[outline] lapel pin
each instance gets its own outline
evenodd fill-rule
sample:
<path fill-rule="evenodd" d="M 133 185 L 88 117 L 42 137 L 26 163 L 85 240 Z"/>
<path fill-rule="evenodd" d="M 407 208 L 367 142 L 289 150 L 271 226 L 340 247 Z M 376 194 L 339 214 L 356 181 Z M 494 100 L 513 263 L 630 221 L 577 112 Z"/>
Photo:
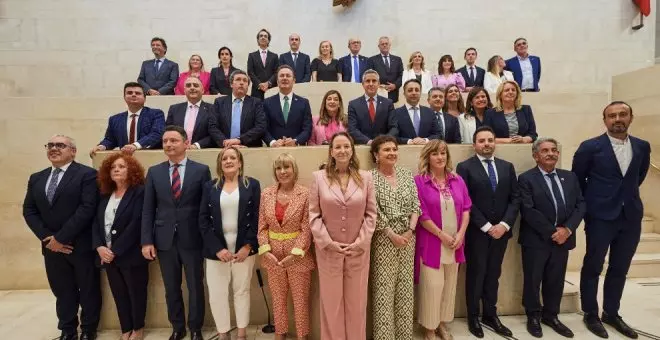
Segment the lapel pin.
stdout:
<path fill-rule="evenodd" d="M 564 178 L 560 178 L 561 181 L 564 181 Z"/>

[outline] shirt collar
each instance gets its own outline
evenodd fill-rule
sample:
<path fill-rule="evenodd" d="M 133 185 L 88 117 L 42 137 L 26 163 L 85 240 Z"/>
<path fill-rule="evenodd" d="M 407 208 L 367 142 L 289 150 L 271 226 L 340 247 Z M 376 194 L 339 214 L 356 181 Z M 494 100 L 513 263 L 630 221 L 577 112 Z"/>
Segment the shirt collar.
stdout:
<path fill-rule="evenodd" d="M 348 56 L 352 58 L 357 57 L 359 57 L 359 54 L 355 55 L 351 53 L 350 52 Z"/>
<path fill-rule="evenodd" d="M 525 56 L 526 57 L 522 57 L 518 55 L 517 54 L 517 59 L 520 61 L 525 61 L 529 59 L 529 55 Z"/>
<path fill-rule="evenodd" d="M 259 48 L 259 53 L 262 54 L 265 52 L 267 54 L 268 54 L 268 50 L 267 49 L 263 49 Z"/>
<path fill-rule="evenodd" d="M 482 156 L 478 154 L 475 155 L 478 157 L 479 161 L 483 163 L 484 161 L 489 159 L 490 160 L 494 161 L 494 157 L 487 158 Z"/>
<path fill-rule="evenodd" d="M 154 63 L 156 60 L 160 60 L 162 64 L 162 62 L 167 58 L 164 56 L 160 58 L 154 58 Z"/>
<path fill-rule="evenodd" d="M 282 94 L 284 93 L 279 92 L 279 97 L 281 102 L 285 101 L 284 100 L 284 98 L 286 95 L 289 99 L 290 104 L 291 103 L 293 99 L 294 93 L 292 90 L 288 95 Z"/>
<path fill-rule="evenodd" d="M 381 53 L 381 57 L 385 58 L 391 56 L 388 54 L 386 55 Z"/>
<path fill-rule="evenodd" d="M 185 167 L 187 162 L 187 157 L 185 157 L 182 161 L 178 163 L 179 165 L 179 167 Z M 170 160 L 168 160 L 168 161 L 170 168 L 173 167 L 174 163 Z"/>
<path fill-rule="evenodd" d="M 300 53 L 299 49 L 298 51 L 291 51 L 293 50 L 290 51 L 291 55 L 296 54 L 300 54 Z"/>
<path fill-rule="evenodd" d="M 189 101 L 187 103 L 188 108 L 193 105 L 195 105 L 199 108 L 201 105 L 202 100 L 200 99 L 197 103 L 193 103 Z"/>
<path fill-rule="evenodd" d="M 368 104 L 370 98 L 373 98 L 374 100 L 374 104 L 378 103 L 377 102 L 377 96 L 378 96 L 377 94 L 372 97 L 371 97 L 365 93 L 364 97 Z"/>
<path fill-rule="evenodd" d="M 240 98 L 236 97 L 232 92 L 232 102 L 233 104 L 236 99 L 241 99 L 239 100 L 243 101 L 245 100 L 245 96 L 244 96 Z"/>
<path fill-rule="evenodd" d="M 628 134 L 624 140 L 621 140 L 617 138 L 612 137 L 611 135 L 607 134 L 608 137 L 612 145 L 626 145 L 629 141 L 629 137 Z"/>
<path fill-rule="evenodd" d="M 413 106 L 406 102 L 405 105 L 408 111 L 412 110 Z M 417 110 L 421 110 L 421 105 L 420 107 L 419 103 L 415 106 L 419 109 Z"/>
<path fill-rule="evenodd" d="M 547 172 L 540 167 L 537 166 L 537 167 L 542 174 L 543 175 L 545 176 L 551 173 L 557 174 L 556 168 L 551 171 L 552 172 Z"/>
<path fill-rule="evenodd" d="M 129 110 L 127 110 L 129 117 L 133 114 L 134 114 L 138 117 L 140 116 L 141 112 L 144 109 L 142 108 L 136 112 L 131 112 L 129 108 Z"/>
<path fill-rule="evenodd" d="M 60 169 L 62 173 L 66 172 L 66 171 L 70 165 L 71 165 L 73 161 L 72 161 L 58 168 Z M 55 170 L 56 168 L 57 167 L 51 166 L 51 172 Z"/>
<path fill-rule="evenodd" d="M 473 65 L 471 66 L 467 64 L 466 63 L 465 68 L 468 70 L 472 69 L 476 70 L 476 65 Z"/>

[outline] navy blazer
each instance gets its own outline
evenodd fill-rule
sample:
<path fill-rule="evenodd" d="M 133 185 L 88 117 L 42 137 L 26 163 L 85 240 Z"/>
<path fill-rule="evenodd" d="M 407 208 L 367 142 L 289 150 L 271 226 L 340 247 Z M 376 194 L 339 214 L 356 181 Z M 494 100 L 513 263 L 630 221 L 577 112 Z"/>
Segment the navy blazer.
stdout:
<path fill-rule="evenodd" d="M 311 136 L 312 124 L 312 119 L 311 108 L 308 100 L 293 93 L 287 122 L 285 123 L 280 100 L 279 93 L 278 93 L 264 100 L 263 105 L 267 126 L 263 139 L 266 145 L 270 146 L 271 141 L 285 137 L 296 139 L 298 145 L 305 145 Z"/>
<path fill-rule="evenodd" d="M 406 105 L 404 105 L 394 111 L 397 121 L 398 136 L 397 139 L 399 144 L 407 144 L 409 139 L 412 139 L 418 137 L 430 139 L 440 139 L 441 132 L 435 115 L 431 109 L 427 107 L 419 105 L 420 111 L 420 119 L 419 134 L 416 133 Z"/>
<path fill-rule="evenodd" d="M 399 96 L 399 90 L 402 85 L 402 78 L 404 69 L 402 60 L 400 57 L 390 54 L 390 68 L 388 69 L 383 61 L 382 55 L 380 53 L 368 59 L 368 68 L 374 70 L 379 74 L 380 84 L 384 85 L 391 83 L 396 86 L 395 90 L 388 92 L 388 98 L 394 103 L 398 102 Z"/>
<path fill-rule="evenodd" d="M 469 76 L 469 73 L 467 67 L 468 66 L 464 66 L 455 71 L 460 72 L 464 79 L 465 79 L 466 87 L 474 87 L 476 86 L 483 87 L 484 80 L 485 76 L 485 71 L 482 67 L 475 66 L 476 76 L 475 74 L 475 78 L 474 82 Z"/>
<path fill-rule="evenodd" d="M 354 78 L 352 80 L 353 64 L 352 54 L 344 56 L 339 59 L 340 65 L 342 68 L 342 78 L 343 82 L 354 82 Z M 359 79 L 358 83 L 361 83 L 363 74 L 368 68 L 368 58 L 362 55 L 358 55 L 358 79 Z"/>
<path fill-rule="evenodd" d="M 461 135 L 460 130 L 460 125 L 458 119 L 452 115 L 447 113 L 443 113 L 444 127 L 444 133 L 442 133 L 442 129 L 440 129 L 441 135 L 446 143 L 450 144 L 454 143 L 458 144 L 462 143 Z M 440 128 L 439 116 L 434 113 L 437 122 Z"/>
<path fill-rule="evenodd" d="M 200 100 L 198 114 L 195 123 L 192 136 L 190 136 L 192 144 L 197 143 L 199 144 L 200 148 L 210 148 L 216 146 L 221 139 L 221 135 L 216 118 L 213 112 L 213 108 L 212 104 Z M 188 104 L 187 100 L 186 102 L 170 105 L 165 125 L 167 126 L 172 125 L 183 127 L 185 126 L 185 116 Z"/>
<path fill-rule="evenodd" d="M 115 256 L 113 263 L 120 267 L 125 266 L 137 266 L 146 264 L 147 260 L 142 256 L 140 241 L 142 211 L 144 199 L 144 185 L 140 185 L 128 188 L 116 209 L 115 218 L 110 232 L 111 244 L 111 250 Z M 106 195 L 100 198 L 93 224 L 92 233 L 92 245 L 94 250 L 101 246 L 107 246 L 105 237 L 106 233 L 105 228 L 105 212 L 111 195 Z M 96 259 L 96 264 L 100 267 L 100 258 L 97 252 Z"/>
<path fill-rule="evenodd" d="M 602 135 L 582 142 L 575 153 L 573 159 L 572 170 L 577 176 L 587 204 L 587 218 L 591 218 L 603 220 L 613 220 L 619 217 L 623 209 L 627 219 L 641 221 L 643 214 L 643 205 L 640 195 L 639 188 L 645 179 L 650 163 L 650 144 L 646 141 L 629 135 L 629 140 L 632 146 L 633 156 L 626 174 L 622 174 L 607 133 Z"/>
<path fill-rule="evenodd" d="M 145 106 L 141 110 L 136 127 L 137 131 L 137 141 L 143 149 L 150 149 L 159 148 L 162 143 L 162 137 L 165 126 L 165 119 L 163 111 L 159 109 L 153 109 Z M 99 144 L 105 146 L 106 150 L 111 150 L 115 148 L 121 148 L 129 143 L 128 130 L 127 128 L 129 119 L 128 112 L 124 112 L 116 114 L 110 117 L 108 123 L 104 138 Z"/>
<path fill-rule="evenodd" d="M 147 173 L 145 189 L 143 210 L 141 224 L 141 245 L 155 245 L 157 250 L 169 250 L 172 246 L 176 232 L 178 246 L 187 249 L 201 249 L 202 241 L 198 226 L 199 209 L 202 196 L 203 185 L 211 179 L 209 166 L 198 163 L 188 158 L 182 185 L 182 192 L 179 199 L 175 200 L 173 196 L 169 171 L 170 166 L 168 161 L 150 167 Z"/>
<path fill-rule="evenodd" d="M 247 72 L 252 83 L 252 87 L 251 96 L 261 99 L 263 99 L 265 93 L 259 90 L 258 85 L 263 82 L 269 82 L 269 89 L 277 85 L 276 78 L 277 69 L 279 66 L 279 60 L 278 55 L 270 51 L 268 51 L 266 59 L 266 66 L 262 63 L 260 51 L 258 50 L 253 52 L 248 55 L 247 68 Z"/>
<path fill-rule="evenodd" d="M 531 137 L 534 142 L 538 137 L 535 122 L 532 110 L 529 105 L 522 105 L 521 109 L 515 111 L 518 122 L 518 135 L 523 137 L 527 136 Z M 485 111 L 483 125 L 489 126 L 494 130 L 496 138 L 509 138 L 509 127 L 503 112 L 501 111 L 497 111 L 494 107 Z"/>
<path fill-rule="evenodd" d="M 238 69 L 232 65 L 229 70 L 229 73 L 227 77 L 225 77 L 224 69 L 221 67 L 216 67 L 212 68 L 210 75 L 210 88 L 209 90 L 210 94 L 215 95 L 219 94 L 224 95 L 231 95 L 232 91 L 229 80 L 232 73 Z"/>
<path fill-rule="evenodd" d="M 249 147 L 261 147 L 264 134 L 267 126 L 266 119 L 261 101 L 250 96 L 245 96 L 244 99 L 240 119 L 240 137 L 241 145 Z M 216 118 L 220 132 L 219 143 L 220 147 L 225 140 L 230 138 L 232 119 L 232 95 L 215 98 L 213 106 L 214 114 Z"/>
<path fill-rule="evenodd" d="M 164 59 L 159 69 L 156 69 L 155 64 L 155 59 L 143 61 L 137 81 L 143 88 L 144 91 L 147 96 L 150 89 L 156 89 L 161 95 L 174 95 L 174 91 L 179 75 L 179 69 L 178 64 L 168 59 Z"/>
<path fill-rule="evenodd" d="M 373 123 L 371 120 L 368 109 L 368 103 L 364 95 L 350 101 L 348 107 L 348 131 L 354 140 L 356 144 L 365 144 L 369 141 L 380 135 L 390 135 L 394 137 L 398 136 L 397 120 L 394 111 L 394 107 L 393 103 L 390 99 L 377 95 L 375 100 L 376 102 L 376 115 Z"/>
<path fill-rule="evenodd" d="M 568 250 L 575 248 L 575 239 L 576 231 L 585 214 L 586 208 L 577 177 L 573 172 L 561 169 L 556 169 L 557 175 L 560 181 L 566 209 L 566 219 L 562 221 L 556 221 L 556 210 L 552 192 L 548 186 L 543 174 L 537 166 L 518 176 L 521 201 L 521 222 L 518 242 L 523 246 L 542 248 L 548 248 L 554 245 Z M 557 226 L 567 227 L 572 233 L 568 240 L 561 246 L 550 239 L 556 231 Z"/>
<path fill-rule="evenodd" d="M 296 83 L 310 82 L 311 78 L 311 74 L 310 57 L 306 54 L 298 51 L 298 55 L 295 66 L 293 60 L 293 56 L 291 51 L 279 55 L 279 65 L 288 65 L 294 69 L 294 74 L 296 79 Z"/>
<path fill-rule="evenodd" d="M 52 235 L 57 241 L 74 247 L 73 253 L 88 256 L 92 249 L 92 221 L 94 217 L 98 200 L 98 191 L 96 183 L 97 170 L 73 161 L 61 177 L 51 205 L 48 200 L 46 194 L 46 184 L 53 168 L 49 167 L 31 175 L 28 182 L 27 190 L 23 206 L 23 216 L 28 226 L 40 241 Z M 42 254 L 46 252 L 45 243 L 42 241 Z"/>
<path fill-rule="evenodd" d="M 506 63 L 505 69 L 510 71 L 513 73 L 514 79 L 522 89 L 522 73 L 519 60 L 517 56 L 514 56 L 513 58 L 506 60 L 505 65 Z M 530 55 L 528 57 L 532 66 L 533 76 L 533 87 L 532 91 L 540 91 L 539 84 L 538 86 L 541 76 L 541 62 L 539 57 Z"/>
<path fill-rule="evenodd" d="M 220 197 L 222 190 L 223 182 L 218 183 L 218 178 L 205 183 L 199 213 L 199 220 L 198 224 L 203 240 L 204 245 L 203 250 L 203 256 L 208 259 L 218 260 L 217 253 L 223 249 L 227 249 L 227 244 L 224 235 L 222 221 L 222 211 L 220 205 Z M 235 250 L 237 251 L 247 244 L 251 246 L 250 256 L 256 254 L 258 249 L 258 243 L 257 238 L 259 211 L 261 190 L 259 181 L 253 178 L 247 176 L 238 178 L 239 201 L 238 228 Z M 243 183 L 247 180 L 247 186 Z"/>

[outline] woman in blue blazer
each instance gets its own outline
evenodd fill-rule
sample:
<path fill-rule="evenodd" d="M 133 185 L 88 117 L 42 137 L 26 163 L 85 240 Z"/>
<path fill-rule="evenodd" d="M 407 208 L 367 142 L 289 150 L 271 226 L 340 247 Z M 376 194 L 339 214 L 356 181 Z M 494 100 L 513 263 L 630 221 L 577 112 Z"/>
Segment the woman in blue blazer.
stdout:
<path fill-rule="evenodd" d="M 210 306 L 217 329 L 219 339 L 229 339 L 230 324 L 229 285 L 232 284 L 234 307 L 239 340 L 246 339 L 246 328 L 249 324 L 250 306 L 250 284 L 254 267 L 258 244 L 257 238 L 259 209 L 261 192 L 260 184 L 257 180 L 243 175 L 243 157 L 238 148 L 232 146 L 221 149 L 216 162 L 218 178 L 205 184 L 200 208 L 199 225 L 204 244 L 203 254 L 206 259 L 206 275 Z"/>
<path fill-rule="evenodd" d="M 488 110 L 485 115 L 483 125 L 488 125 L 494 130 L 497 143 L 532 143 L 538 136 L 532 110 L 530 106 L 521 104 L 522 96 L 522 91 L 515 81 L 506 80 L 499 87 L 496 95 L 497 103 L 496 107 Z"/>

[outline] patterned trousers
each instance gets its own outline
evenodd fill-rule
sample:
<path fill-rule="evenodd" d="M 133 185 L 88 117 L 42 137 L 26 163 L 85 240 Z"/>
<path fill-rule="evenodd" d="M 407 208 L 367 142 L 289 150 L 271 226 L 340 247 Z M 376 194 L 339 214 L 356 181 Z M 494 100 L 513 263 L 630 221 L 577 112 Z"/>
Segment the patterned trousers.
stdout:
<path fill-rule="evenodd" d="M 272 268 L 267 270 L 267 280 L 271 293 L 276 334 L 282 335 L 288 333 L 288 298 L 289 288 L 291 289 L 294 308 L 295 321 L 297 336 L 301 337 L 309 335 L 310 330 L 309 319 L 309 305 L 311 282 L 311 271 L 292 271 L 281 268 Z"/>

